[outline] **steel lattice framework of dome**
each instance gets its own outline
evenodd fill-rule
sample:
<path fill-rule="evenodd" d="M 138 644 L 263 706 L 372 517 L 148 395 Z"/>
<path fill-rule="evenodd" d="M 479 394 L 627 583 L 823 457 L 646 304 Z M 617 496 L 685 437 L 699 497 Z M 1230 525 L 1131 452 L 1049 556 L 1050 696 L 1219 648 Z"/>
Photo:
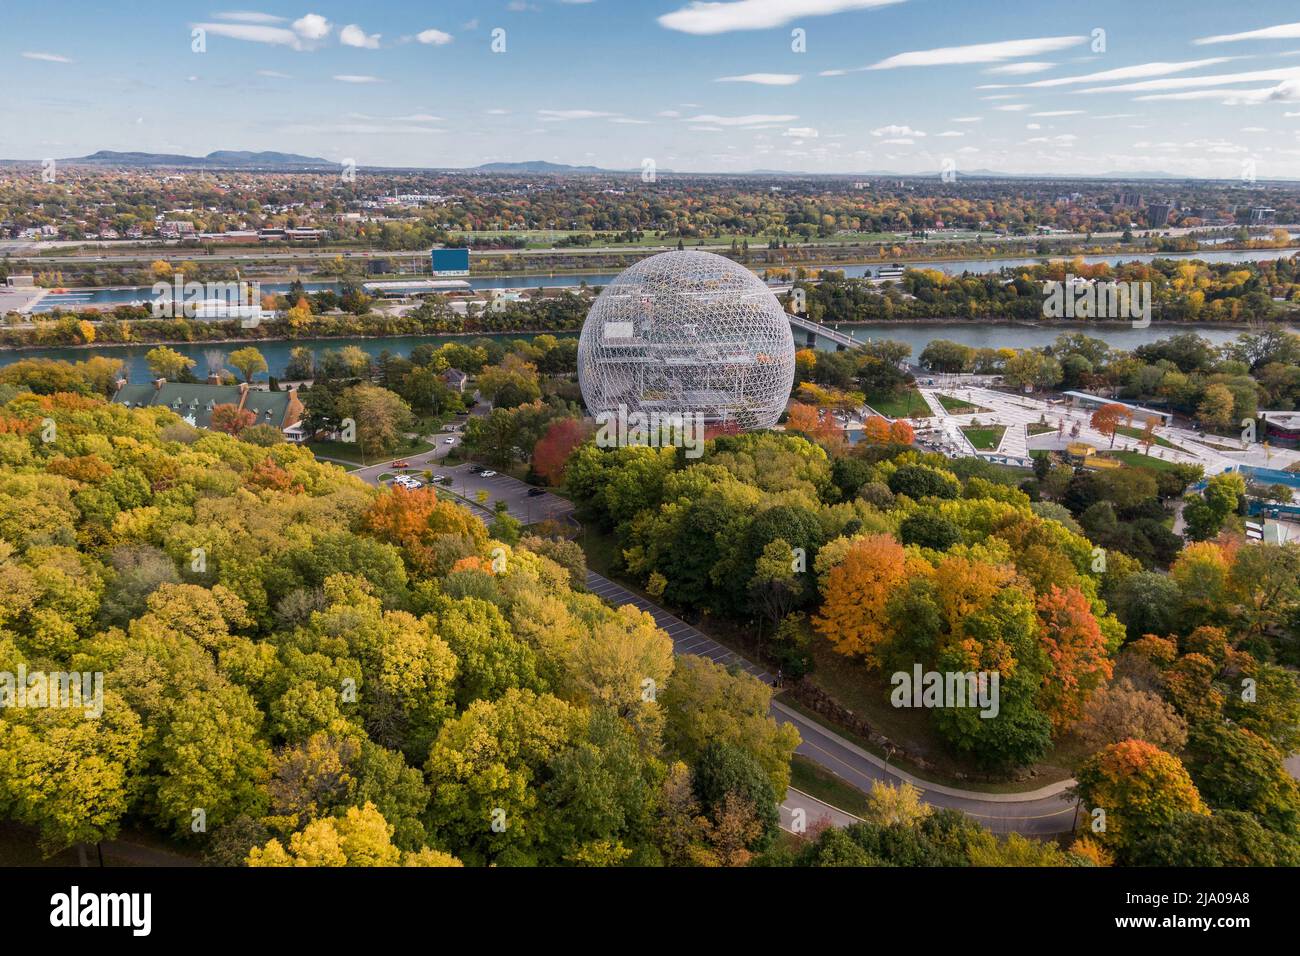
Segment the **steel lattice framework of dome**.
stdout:
<path fill-rule="evenodd" d="M 583 397 L 592 415 L 616 413 L 621 405 L 631 412 L 674 414 L 701 413 L 707 423 L 735 423 L 745 428 L 766 428 L 775 425 L 787 403 L 794 378 L 795 348 L 788 317 L 775 296 L 753 272 L 723 256 L 697 251 L 680 251 L 657 254 L 628 267 L 603 290 L 588 313 L 580 336 L 578 366 Z"/>

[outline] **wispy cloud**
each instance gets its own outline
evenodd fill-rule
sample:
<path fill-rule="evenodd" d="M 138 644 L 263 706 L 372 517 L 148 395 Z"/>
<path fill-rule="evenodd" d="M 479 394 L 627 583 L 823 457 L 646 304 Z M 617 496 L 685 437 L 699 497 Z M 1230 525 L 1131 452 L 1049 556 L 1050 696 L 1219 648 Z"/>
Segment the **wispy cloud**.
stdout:
<path fill-rule="evenodd" d="M 1024 61 L 991 67 L 984 71 L 988 74 L 1007 75 L 1026 75 L 1043 72 L 1054 67 L 1056 63 L 1039 61 Z"/>
<path fill-rule="evenodd" d="M 689 122 L 722 127 L 751 127 L 770 124 L 784 124 L 799 119 L 797 115 L 754 114 L 731 116 L 724 116 L 713 114 L 701 114 L 689 118 Z"/>
<path fill-rule="evenodd" d="M 1216 65 L 1235 59 L 1234 57 L 1216 57 L 1195 60 L 1167 62 L 1156 61 L 1087 74 L 1033 81 L 1019 86 L 1023 88 L 1046 88 L 1087 83 L 1150 78 L 1174 74 Z"/>
<path fill-rule="evenodd" d="M 1300 38 L 1300 22 L 1231 34 L 1227 34 L 1205 37 L 1193 40 L 1193 44 L 1200 45 L 1261 39 L 1289 39 Z"/>
<path fill-rule="evenodd" d="M 801 78 L 800 74 L 769 73 L 752 73 L 748 74 L 719 77 L 716 82 L 748 83 L 772 86 L 788 86 L 799 82 Z"/>
<path fill-rule="evenodd" d="M 192 26 L 212 35 L 251 42 L 285 46 L 298 50 L 313 49 L 331 33 L 333 26 L 327 19 L 317 14 L 309 13 L 294 21 L 289 28 L 269 25 L 262 22 L 217 22 L 197 23 Z"/>
<path fill-rule="evenodd" d="M 23 51 L 20 56 L 26 59 L 46 62 L 61 63 L 67 64 L 74 62 L 69 58 L 62 55 L 47 52 L 29 51 Z"/>
<path fill-rule="evenodd" d="M 901 53 L 878 62 L 869 69 L 878 70 L 906 67 L 993 63 L 1028 56 L 1034 56 L 1061 50 L 1087 42 L 1087 36 L 1061 36 L 992 42 Z"/>
<path fill-rule="evenodd" d="M 1291 68 L 1253 71 L 1239 73 L 1189 77 L 1174 77 L 1123 84 L 1086 88 L 1078 92 L 1086 94 L 1125 92 L 1150 92 L 1204 88 L 1242 83 L 1269 81 L 1285 81 L 1300 77 L 1300 68 Z"/>
<path fill-rule="evenodd" d="M 542 121 L 547 122 L 605 118 L 617 117 L 617 113 L 584 109 L 567 109 L 563 110 L 545 109 L 538 109 L 537 114 Z"/>
<path fill-rule="evenodd" d="M 798 17 L 822 16 L 849 11 L 870 9 L 900 3 L 904 0 L 727 0 L 723 2 L 706 2 L 694 0 L 682 8 L 659 16 L 658 23 L 668 29 L 699 35 L 717 34 L 735 31 L 768 29 L 785 25 Z"/>
<path fill-rule="evenodd" d="M 337 81 L 352 84 L 370 84 L 383 82 L 380 78 L 370 75 L 342 74 L 337 74 L 332 77 Z"/>
<path fill-rule="evenodd" d="M 287 22 L 286 17 L 255 11 L 228 11 L 212 14 L 215 19 L 239 22 L 269 24 Z"/>

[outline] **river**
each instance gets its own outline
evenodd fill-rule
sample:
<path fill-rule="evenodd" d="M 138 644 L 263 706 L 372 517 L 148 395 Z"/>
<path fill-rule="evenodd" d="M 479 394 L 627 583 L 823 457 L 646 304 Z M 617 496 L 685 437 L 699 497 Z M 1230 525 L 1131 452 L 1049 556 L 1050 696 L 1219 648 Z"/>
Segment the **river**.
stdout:
<path fill-rule="evenodd" d="M 1038 347 L 1050 344 L 1062 333 L 1083 332 L 1125 350 L 1185 331 L 1193 331 L 1216 345 L 1229 341 L 1248 329 L 1238 324 L 1230 327 L 1182 324 L 1157 324 L 1138 330 L 1126 324 L 1071 321 L 1029 323 L 931 320 L 842 324 L 836 327 L 860 341 L 891 339 L 911 345 L 913 359 L 934 339 L 948 339 L 978 348 L 1017 348 Z M 196 374 L 202 375 L 207 368 L 206 353 L 214 350 L 226 353 L 246 345 L 255 345 L 266 358 L 271 373 L 282 378 L 292 347 L 308 347 L 315 352 L 355 345 L 375 357 L 384 352 L 405 357 L 418 344 L 468 341 L 467 336 L 437 335 L 393 337 L 315 339 L 234 343 L 182 343 L 169 346 L 196 361 Z M 123 359 L 130 382 L 144 382 L 151 377 L 144 357 L 154 344 L 137 344 L 71 348 L 64 347 L 0 351 L 0 367 L 22 359 L 43 358 L 80 362 L 93 354 Z M 502 341 L 532 337 L 535 332 L 484 336 Z M 558 333 L 560 337 L 575 336 L 577 332 Z M 796 335 L 797 346 L 803 343 L 802 335 Z"/>
<path fill-rule="evenodd" d="M 153 297 L 151 286 L 95 289 L 74 289 L 62 294 L 48 294 L 33 311 L 40 313 L 58 308 L 69 309 L 90 305 L 110 305 L 150 302 Z M 1108 255 L 1082 256 L 1087 264 L 1107 263 L 1113 266 L 1126 262 L 1148 262 L 1156 258 L 1197 259 L 1212 263 L 1229 263 L 1270 260 L 1287 257 L 1300 251 L 1294 248 L 1276 249 L 1217 251 L 1187 253 Z M 498 288 L 522 289 L 575 287 L 584 283 L 590 286 L 604 285 L 611 281 L 618 273 L 479 276 L 467 280 L 475 291 Z M 935 269 L 948 274 L 997 272 L 1002 269 L 1042 264 L 1057 258 L 1044 256 L 1002 259 L 974 259 L 908 262 L 907 267 Z M 873 274 L 880 264 L 834 264 L 823 267 L 843 272 L 846 276 L 857 278 Z M 290 282 L 261 282 L 259 287 L 262 293 L 277 294 L 289 291 Z M 304 281 L 304 287 L 309 292 L 340 288 L 338 281 Z"/>

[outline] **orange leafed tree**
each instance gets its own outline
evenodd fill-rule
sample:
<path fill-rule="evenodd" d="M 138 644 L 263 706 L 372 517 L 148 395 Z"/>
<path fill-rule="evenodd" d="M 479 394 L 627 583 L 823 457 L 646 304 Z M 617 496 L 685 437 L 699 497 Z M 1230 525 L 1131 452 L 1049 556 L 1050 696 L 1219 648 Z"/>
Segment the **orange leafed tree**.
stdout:
<path fill-rule="evenodd" d="M 436 489 L 426 487 L 413 490 L 395 488 L 391 493 L 378 495 L 363 517 L 363 526 L 380 539 L 401 547 L 413 567 L 428 571 L 434 566 L 435 556 L 431 547 L 433 540 L 441 534 L 465 535 L 480 543 L 486 540 L 486 530 L 481 522 L 466 510 L 452 503 L 438 500 Z"/>
<path fill-rule="evenodd" d="M 836 651 L 847 656 L 859 657 L 874 666 L 879 664 L 877 651 L 889 634 L 885 608 L 891 596 L 903 585 L 911 569 L 903 546 L 889 535 L 872 535 L 855 541 L 843 559 L 828 575 L 822 609 L 814 619 L 814 626 L 832 645 Z"/>
<path fill-rule="evenodd" d="M 553 486 L 559 485 L 563 480 L 565 468 L 569 457 L 574 450 L 586 440 L 588 430 L 580 420 L 572 418 L 564 418 L 553 421 L 543 436 L 537 442 L 533 451 L 533 468 Z"/>
<path fill-rule="evenodd" d="M 1039 638 L 1051 664 L 1039 694 L 1040 704 L 1058 729 L 1078 719 L 1087 701 L 1098 687 L 1110 678 L 1112 670 L 1104 636 L 1085 595 L 1075 586 L 1064 590 L 1052 584 L 1048 591 L 1039 597 L 1037 607 L 1040 625 Z"/>
<path fill-rule="evenodd" d="M 872 416 L 865 421 L 864 428 L 864 438 L 873 444 L 884 444 L 891 441 L 891 431 L 889 422 L 881 416 Z"/>
<path fill-rule="evenodd" d="M 1130 414 L 1129 410 L 1122 404 L 1114 403 L 1108 403 L 1097 409 L 1090 418 L 1090 426 L 1110 438 L 1110 444 L 1113 449 L 1116 434 L 1121 424 Z"/>
<path fill-rule="evenodd" d="M 915 435 L 914 430 L 910 424 L 900 419 L 895 421 L 890 424 L 890 440 L 895 443 L 902 444 L 911 444 L 915 439 Z"/>
<path fill-rule="evenodd" d="M 302 492 L 301 484 L 295 481 L 289 472 L 268 457 L 253 467 L 245 477 L 244 481 L 247 486 L 269 490 L 291 492 Z"/>
<path fill-rule="evenodd" d="M 826 410 L 802 403 L 792 403 L 789 407 L 786 427 L 788 431 L 800 432 L 819 443 L 837 449 L 844 441 L 843 430 Z"/>

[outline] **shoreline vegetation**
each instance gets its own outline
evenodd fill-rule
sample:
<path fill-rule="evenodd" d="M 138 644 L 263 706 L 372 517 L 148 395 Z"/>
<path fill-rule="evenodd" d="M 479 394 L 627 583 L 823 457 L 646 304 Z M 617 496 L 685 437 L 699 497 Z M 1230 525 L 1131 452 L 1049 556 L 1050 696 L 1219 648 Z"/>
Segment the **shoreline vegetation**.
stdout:
<path fill-rule="evenodd" d="M 932 269 L 906 269 L 897 280 L 878 283 L 826 269 L 812 281 L 806 269 L 776 270 L 776 276 L 790 280 L 804 304 L 799 311 L 815 323 L 834 327 L 841 323 L 943 321 L 1044 322 L 1044 283 L 1065 282 L 1141 284 L 1147 291 L 1146 321 L 1172 325 L 1208 322 L 1220 327 L 1244 323 L 1293 323 L 1300 312 L 1300 256 L 1238 263 L 1159 259 L 1116 266 L 1073 259 L 1021 266 L 994 273 L 951 275 Z M 337 289 L 309 290 L 297 279 L 283 293 L 263 295 L 261 306 L 274 316 L 249 329 L 236 320 L 198 321 L 154 318 L 146 305 L 119 304 L 108 309 L 57 308 L 33 317 L 29 325 L 0 327 L 0 347 L 58 347 L 119 342 L 200 342 L 367 336 L 516 333 L 544 328 L 553 331 L 580 330 L 595 288 L 585 285 L 556 292 L 534 289 L 516 300 L 466 304 L 462 315 L 448 298 L 433 296 L 399 314 L 381 310 L 360 284 L 344 280 Z M 173 275 L 170 264 L 157 261 L 154 276 L 161 281 Z"/>
<path fill-rule="evenodd" d="M 685 250 L 719 251 L 757 272 L 772 270 L 832 271 L 847 266 L 876 266 L 894 263 L 915 268 L 961 261 L 1019 264 L 1025 258 L 1038 260 L 1037 265 L 1081 257 L 1135 255 L 1192 260 L 1197 253 L 1287 251 L 1300 252 L 1300 246 L 1273 244 L 1266 240 L 1231 241 L 1204 245 L 1179 241 L 1121 243 L 1117 240 L 1084 248 L 1073 245 L 1045 250 L 1025 242 L 1026 248 L 1017 253 L 1004 249 L 976 249 L 969 251 L 951 248 L 932 256 L 910 250 L 901 252 L 896 242 L 891 251 L 810 261 L 798 257 L 799 253 L 824 251 L 828 248 L 854 250 L 859 247 L 818 244 L 773 250 L 759 247 L 727 253 L 725 246 L 685 245 Z M 574 267 L 537 264 L 548 254 L 571 255 L 557 250 L 529 250 L 522 254 L 532 262 L 509 262 L 509 271 L 471 267 L 469 279 L 490 280 L 518 275 L 526 277 L 604 275 L 628 265 L 620 260 L 627 255 L 642 257 L 651 253 L 645 248 L 610 246 L 583 254 L 594 256 L 610 253 L 620 259 L 599 267 L 588 266 Z M 364 275 L 359 272 L 316 271 L 305 275 L 247 275 L 248 262 L 241 259 L 240 275 L 245 280 L 326 282 L 331 281 L 397 281 L 413 277 L 403 273 Z M 181 251 L 159 250 L 155 260 L 177 259 L 202 265 L 206 262 L 218 267 L 224 256 L 192 247 L 173 247 Z M 40 284 L 44 287 L 64 289 L 70 292 L 119 290 L 149 287 L 149 283 Z M 346 265 L 356 265 L 382 258 L 423 257 L 422 252 L 387 252 L 352 260 Z M 111 264 L 93 257 L 68 255 L 68 266 L 86 266 L 91 270 Z M 231 256 L 257 251 L 257 247 L 233 248 L 220 251 Z M 30 257 L 11 256 L 8 262 L 24 267 Z M 141 269 L 151 253 L 147 248 L 139 250 Z M 60 250 L 38 254 L 46 259 Z M 105 249 L 113 255 L 128 254 Z M 262 250 L 279 254 L 284 250 Z M 768 254 L 781 253 L 775 260 Z M 340 257 L 349 250 L 339 249 Z"/>

